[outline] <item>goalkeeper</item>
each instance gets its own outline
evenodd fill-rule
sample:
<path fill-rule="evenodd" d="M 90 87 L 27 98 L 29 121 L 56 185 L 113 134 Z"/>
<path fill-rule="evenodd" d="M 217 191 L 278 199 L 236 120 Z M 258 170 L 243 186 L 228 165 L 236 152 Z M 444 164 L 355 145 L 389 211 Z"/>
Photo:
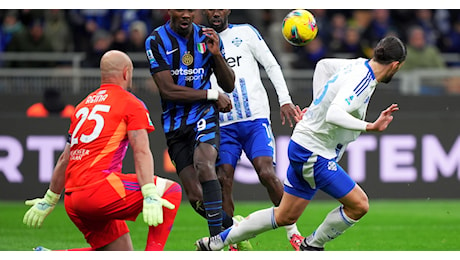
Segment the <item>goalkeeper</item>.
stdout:
<path fill-rule="evenodd" d="M 173 181 L 154 176 L 154 162 L 150 147 L 148 133 L 154 130 L 148 111 L 143 102 L 129 92 L 132 84 L 133 66 L 131 59 L 124 52 L 110 51 L 103 55 L 100 62 L 101 76 L 101 86 L 82 101 L 76 108 L 75 113 L 71 118 L 68 142 L 55 167 L 49 187 L 44 197 L 26 201 L 26 205 L 33 206 L 26 212 L 23 222 L 30 227 L 39 228 L 48 214 L 53 210 L 65 188 L 64 203 L 67 214 L 82 233 L 91 247 L 71 250 L 134 250 L 125 220 L 134 221 L 142 211 L 144 221 L 149 225 L 149 230 L 145 250 L 163 250 L 181 201 L 182 192 L 180 185 Z M 121 173 L 123 159 L 129 143 L 132 147 L 136 174 L 125 174 Z"/>

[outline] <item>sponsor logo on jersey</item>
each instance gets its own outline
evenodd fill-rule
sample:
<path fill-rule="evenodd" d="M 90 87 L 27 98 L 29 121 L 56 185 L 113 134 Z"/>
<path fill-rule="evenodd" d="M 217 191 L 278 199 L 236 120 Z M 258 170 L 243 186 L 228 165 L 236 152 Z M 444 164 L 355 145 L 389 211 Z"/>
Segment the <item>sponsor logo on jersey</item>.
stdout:
<path fill-rule="evenodd" d="M 205 71 L 204 68 L 194 68 L 188 69 L 178 68 L 180 69 L 171 70 L 171 75 L 174 76 L 185 76 L 185 80 L 188 81 L 199 80 L 204 78 Z"/>

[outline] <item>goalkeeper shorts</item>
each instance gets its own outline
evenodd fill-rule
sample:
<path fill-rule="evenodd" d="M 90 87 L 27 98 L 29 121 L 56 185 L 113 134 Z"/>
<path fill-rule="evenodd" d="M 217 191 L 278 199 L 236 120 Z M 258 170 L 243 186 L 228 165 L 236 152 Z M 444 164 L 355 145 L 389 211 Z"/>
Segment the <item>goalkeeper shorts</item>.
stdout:
<path fill-rule="evenodd" d="M 83 234 L 86 240 L 94 249 L 102 247 L 112 242 L 121 236 L 129 232 L 129 230 L 125 220 L 135 221 L 138 215 L 142 212 L 143 206 L 143 198 L 136 174 L 111 173 L 105 180 L 96 184 L 83 189 L 65 192 L 65 207 L 68 215 L 73 222 Z M 166 184 L 166 180 L 155 176 L 154 181 L 161 196 L 163 195 Z"/>

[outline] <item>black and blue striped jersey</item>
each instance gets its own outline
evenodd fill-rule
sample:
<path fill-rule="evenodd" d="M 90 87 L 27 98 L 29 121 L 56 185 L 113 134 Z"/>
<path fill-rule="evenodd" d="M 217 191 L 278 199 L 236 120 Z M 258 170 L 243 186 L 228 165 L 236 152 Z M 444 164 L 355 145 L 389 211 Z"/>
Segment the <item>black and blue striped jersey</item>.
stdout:
<path fill-rule="evenodd" d="M 197 89 L 202 89 L 206 90 L 211 88 L 210 78 L 213 72 L 214 62 L 212 55 L 207 49 L 206 41 L 206 37 L 202 32 L 202 26 L 193 23 L 193 35 L 188 39 L 181 36 L 172 30 L 169 21 L 166 24 L 156 28 L 145 41 L 146 54 L 150 64 L 150 71 L 152 75 L 158 72 L 166 70 L 170 70 L 174 83 L 181 86 Z M 176 130 L 186 125 L 195 124 L 200 118 L 201 113 L 211 106 L 216 102 L 203 101 L 188 103 L 167 100 L 161 99 L 163 112 L 162 117 L 162 122 L 165 133 Z M 220 49 L 223 56 L 224 50 L 222 42 L 220 40 Z"/>

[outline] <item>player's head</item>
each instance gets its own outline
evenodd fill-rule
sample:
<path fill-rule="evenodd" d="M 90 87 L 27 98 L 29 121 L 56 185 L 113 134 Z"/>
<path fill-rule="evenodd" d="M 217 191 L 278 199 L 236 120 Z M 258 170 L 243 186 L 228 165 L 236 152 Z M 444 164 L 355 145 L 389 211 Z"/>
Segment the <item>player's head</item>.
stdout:
<path fill-rule="evenodd" d="M 133 64 L 130 58 L 126 53 L 116 50 L 112 50 L 105 53 L 102 57 L 100 62 L 101 78 L 101 84 L 115 84 L 120 86 L 127 90 L 131 90 L 132 86 Z"/>
<path fill-rule="evenodd" d="M 229 9 L 206 9 L 202 12 L 207 19 L 207 21 L 210 27 L 211 27 L 219 33 L 220 32 L 224 30 L 228 27 L 228 17 L 231 12 Z"/>
<path fill-rule="evenodd" d="M 195 17 L 195 9 L 170 9 L 169 8 L 168 13 L 170 17 L 170 25 L 171 29 L 180 35 L 184 37 L 188 37 L 191 33 L 193 30 L 192 24 Z"/>
<path fill-rule="evenodd" d="M 384 66 L 385 68 L 381 76 L 379 81 L 385 83 L 390 82 L 392 78 L 401 67 L 406 59 L 407 52 L 406 47 L 402 41 L 398 38 L 394 36 L 387 36 L 378 42 L 377 46 L 374 49 L 374 55 L 372 60 L 379 64 Z"/>

